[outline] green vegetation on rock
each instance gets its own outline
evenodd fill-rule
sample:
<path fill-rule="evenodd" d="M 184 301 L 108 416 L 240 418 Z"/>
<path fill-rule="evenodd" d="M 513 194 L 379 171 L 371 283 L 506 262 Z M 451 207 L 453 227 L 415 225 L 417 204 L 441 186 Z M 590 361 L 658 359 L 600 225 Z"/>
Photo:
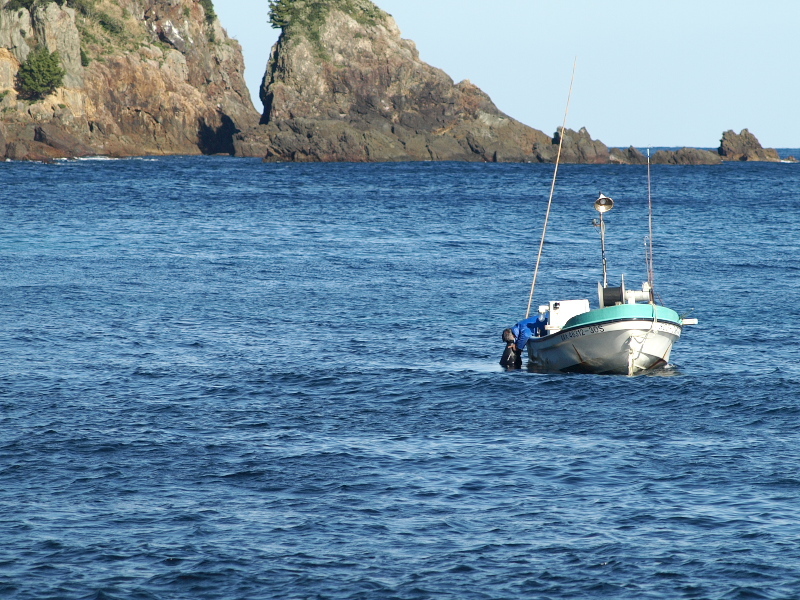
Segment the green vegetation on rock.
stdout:
<path fill-rule="evenodd" d="M 123 33 L 125 28 L 122 22 L 118 19 L 111 16 L 106 13 L 95 8 L 95 0 L 11 0 L 3 7 L 7 10 L 16 10 L 23 9 L 30 10 L 35 6 L 43 6 L 54 2 L 61 6 L 67 6 L 74 9 L 80 14 L 95 21 L 105 30 L 114 35 L 119 35 Z M 209 3 L 210 0 L 203 0 Z"/>
<path fill-rule="evenodd" d="M 369 0 L 270 0 L 269 4 L 270 8 L 269 18 L 273 27 L 284 29 L 291 28 L 311 33 L 316 32 L 318 37 L 319 30 L 331 9 L 339 10 L 350 16 L 363 25 L 377 25 L 385 23 L 387 14 Z"/>
<path fill-rule="evenodd" d="M 123 7 L 115 0 L 38 0 L 38 2 L 56 2 L 61 5 L 73 8 L 81 18 L 76 18 L 75 22 L 81 38 L 81 63 L 85 68 L 93 60 L 102 61 L 104 57 L 120 52 L 131 52 L 149 40 L 149 35 L 139 25 L 127 9 Z"/>
<path fill-rule="evenodd" d="M 4 7 L 5 10 L 11 11 L 15 10 L 24 9 L 30 10 L 33 6 L 37 0 L 10 0 Z"/>
<path fill-rule="evenodd" d="M 272 27 L 281 29 L 286 33 L 299 35 L 305 37 L 313 44 L 320 58 L 328 61 L 328 57 L 321 40 L 321 29 L 331 10 L 338 10 L 345 13 L 361 24 L 367 26 L 375 26 L 385 24 L 388 15 L 369 0 L 269 0 L 269 19 Z"/>
<path fill-rule="evenodd" d="M 31 10 L 36 5 L 44 5 L 55 2 L 60 6 L 66 5 L 80 11 L 79 5 L 87 4 L 85 0 L 11 0 L 3 7 L 7 10 L 15 10 L 22 9 Z"/>
<path fill-rule="evenodd" d="M 216 18 L 216 14 L 214 8 L 212 0 L 199 0 L 200 4 L 205 11 L 206 21 L 208 25 L 212 25 Z"/>
<path fill-rule="evenodd" d="M 25 61 L 21 65 L 17 74 L 17 88 L 22 96 L 31 99 L 41 99 L 54 91 L 62 85 L 64 76 L 66 73 L 62 66 L 58 52 L 49 52 L 46 47 L 41 46 L 30 53 Z"/>
<path fill-rule="evenodd" d="M 124 26 L 120 21 L 104 13 L 98 13 L 97 18 L 100 25 L 108 32 L 115 35 L 121 35 L 124 31 Z"/>

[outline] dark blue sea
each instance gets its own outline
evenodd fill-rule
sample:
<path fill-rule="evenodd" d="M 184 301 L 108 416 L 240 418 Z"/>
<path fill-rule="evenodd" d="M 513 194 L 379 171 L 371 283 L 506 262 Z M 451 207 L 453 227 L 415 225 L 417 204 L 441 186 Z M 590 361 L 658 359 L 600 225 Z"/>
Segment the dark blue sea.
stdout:
<path fill-rule="evenodd" d="M 800 165 L 743 163 L 708 167 L 653 166 L 655 291 L 667 306 L 700 320 L 686 328 L 666 370 L 637 377 L 538 374 L 500 369 L 501 330 L 524 317 L 554 166 L 433 163 L 397 164 L 272 164 L 222 157 L 161 158 L 0 164 L 0 598 L 18 600 L 230 600 L 735 599 L 800 599 Z M 646 278 L 647 178 L 644 166 L 561 166 L 533 306 L 549 300 L 595 298 L 602 272 L 593 201 L 601 191 L 617 202 L 606 218 L 609 280 L 637 288 Z"/>

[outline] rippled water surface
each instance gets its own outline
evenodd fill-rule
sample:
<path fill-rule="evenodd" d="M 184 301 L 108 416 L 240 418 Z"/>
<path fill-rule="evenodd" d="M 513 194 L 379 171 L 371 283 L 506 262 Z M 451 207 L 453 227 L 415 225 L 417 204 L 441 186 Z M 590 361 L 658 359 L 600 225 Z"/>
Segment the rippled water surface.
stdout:
<path fill-rule="evenodd" d="M 0 597 L 12 599 L 353 599 L 796 598 L 800 596 L 800 378 L 798 344 L 800 165 L 764 164 L 653 168 L 656 288 L 666 305 L 700 320 L 676 344 L 668 370 L 636 378 L 502 372 L 500 331 L 524 316 L 553 165 L 398 164 L 394 165 L 269 165 L 247 159 L 175 158 L 0 165 Z M 638 283 L 645 278 L 643 237 L 647 234 L 647 181 L 644 167 L 564 165 L 560 177 L 534 305 L 550 299 L 594 298 L 601 271 L 592 203 L 601 190 L 617 202 L 607 221 L 610 280 Z"/>

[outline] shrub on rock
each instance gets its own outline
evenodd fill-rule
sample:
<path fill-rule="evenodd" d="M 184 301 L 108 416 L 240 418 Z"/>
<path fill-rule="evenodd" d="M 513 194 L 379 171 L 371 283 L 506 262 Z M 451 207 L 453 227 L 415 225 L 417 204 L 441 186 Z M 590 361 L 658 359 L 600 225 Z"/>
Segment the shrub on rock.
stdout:
<path fill-rule="evenodd" d="M 21 66 L 17 74 L 17 88 L 21 96 L 30 99 L 41 99 L 53 92 L 62 85 L 65 72 L 62 66 L 58 52 L 49 52 L 46 47 L 42 46 L 31 52 Z"/>

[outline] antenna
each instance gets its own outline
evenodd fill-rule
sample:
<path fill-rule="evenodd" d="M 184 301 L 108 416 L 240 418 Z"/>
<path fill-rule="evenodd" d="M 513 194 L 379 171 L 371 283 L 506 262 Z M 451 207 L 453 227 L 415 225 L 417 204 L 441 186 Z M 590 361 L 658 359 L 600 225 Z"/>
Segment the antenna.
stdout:
<path fill-rule="evenodd" d="M 559 143 L 555 166 L 543 229 L 536 262 L 526 313 L 526 320 L 530 315 L 532 302 L 542 254 L 551 209 L 555 186 L 566 128 L 566 124 L 574 81 L 577 61 L 577 57 L 575 57 L 573 67 L 567 102 L 559 139 Z"/>
<path fill-rule="evenodd" d="M 651 171 L 650 148 L 647 149 L 647 174 L 648 194 L 649 224 L 649 233 L 647 247 L 647 254 L 646 259 L 648 275 L 648 282 L 650 289 L 650 301 L 654 303 L 655 296 L 654 287 L 653 247 L 653 213 L 651 187 Z"/>

